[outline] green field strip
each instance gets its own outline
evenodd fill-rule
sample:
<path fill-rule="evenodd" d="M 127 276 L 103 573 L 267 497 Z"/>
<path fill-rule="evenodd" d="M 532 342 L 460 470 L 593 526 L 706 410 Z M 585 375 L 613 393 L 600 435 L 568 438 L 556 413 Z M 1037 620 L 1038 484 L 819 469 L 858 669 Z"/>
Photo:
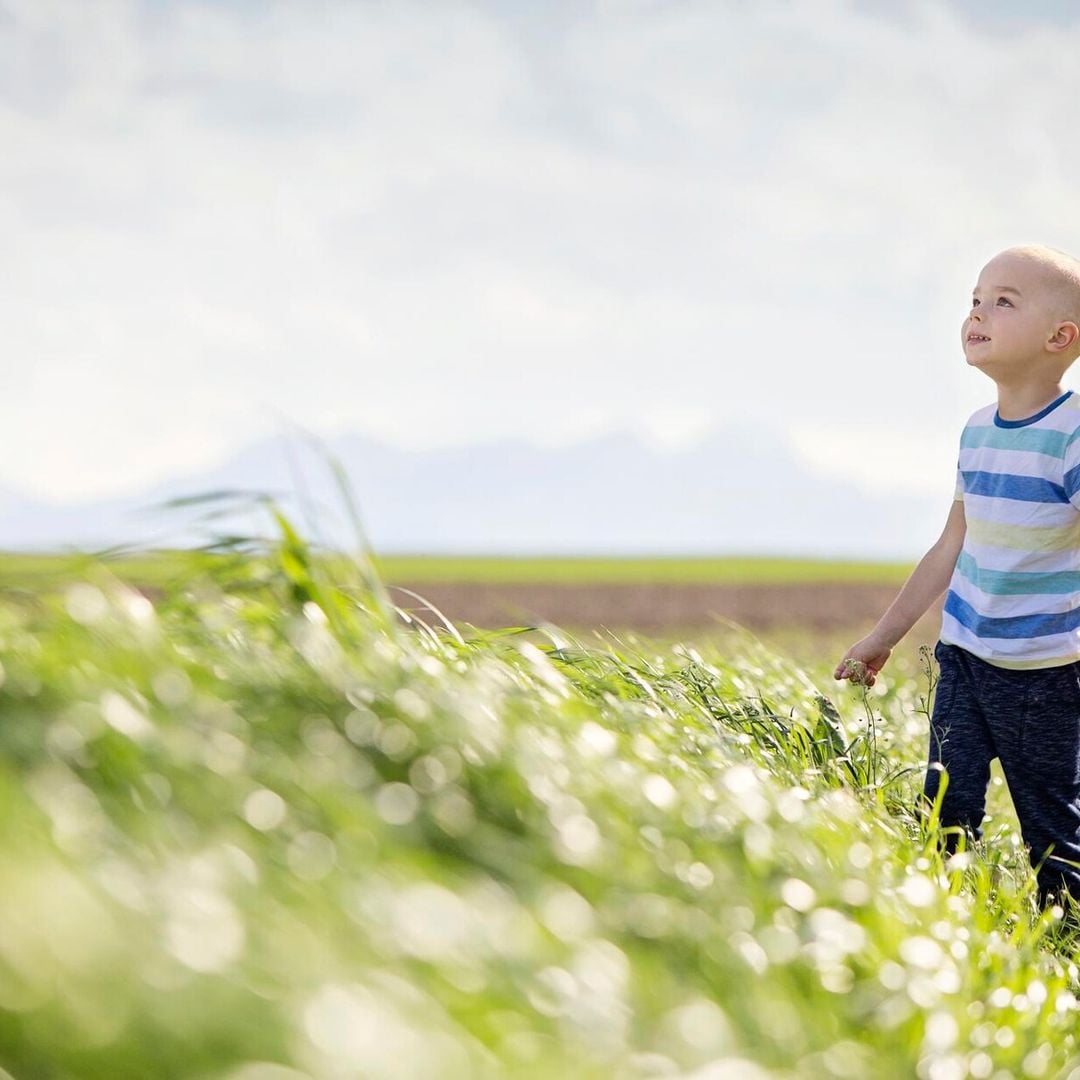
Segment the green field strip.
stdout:
<path fill-rule="evenodd" d="M 913 568 L 907 563 L 743 556 L 721 557 L 518 557 L 389 555 L 373 559 L 382 579 L 390 583 L 575 584 L 787 584 L 842 583 L 900 584 Z M 0 588 L 36 589 L 79 578 L 95 560 L 67 555 L 0 553 Z M 119 578 L 137 585 L 167 587 L 173 579 L 223 556 L 177 551 L 106 559 L 103 564 Z"/>

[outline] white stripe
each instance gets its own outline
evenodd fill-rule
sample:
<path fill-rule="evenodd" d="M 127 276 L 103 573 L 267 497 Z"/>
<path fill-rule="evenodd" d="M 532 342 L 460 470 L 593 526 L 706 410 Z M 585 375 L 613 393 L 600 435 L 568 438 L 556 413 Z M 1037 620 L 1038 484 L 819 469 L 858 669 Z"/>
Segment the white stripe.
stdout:
<path fill-rule="evenodd" d="M 1005 450 L 987 446 L 981 447 L 962 447 L 959 452 L 959 470 L 964 471 L 982 471 L 1052 479 L 1059 484 L 1064 471 L 1061 464 L 1061 458 L 1028 450 Z"/>
<path fill-rule="evenodd" d="M 965 517 L 968 521 L 977 520 L 996 523 L 1034 527 L 1059 528 L 1071 525 L 1076 527 L 1078 539 L 1080 539 L 1080 519 L 1071 503 L 1044 503 L 965 493 Z"/>
<path fill-rule="evenodd" d="M 1047 416 L 1039 422 L 1040 426 L 1045 425 L 1049 428 L 1071 434 L 1080 424 L 1080 403 L 1077 392 L 1074 390 L 1070 397 Z"/>
<path fill-rule="evenodd" d="M 1055 551 L 1025 551 L 1018 549 L 993 546 L 974 542 L 969 534 L 965 539 L 963 547 L 981 569 L 1009 572 L 1050 572 L 1075 571 L 1079 569 L 1077 561 L 1078 551 L 1072 547 Z"/>

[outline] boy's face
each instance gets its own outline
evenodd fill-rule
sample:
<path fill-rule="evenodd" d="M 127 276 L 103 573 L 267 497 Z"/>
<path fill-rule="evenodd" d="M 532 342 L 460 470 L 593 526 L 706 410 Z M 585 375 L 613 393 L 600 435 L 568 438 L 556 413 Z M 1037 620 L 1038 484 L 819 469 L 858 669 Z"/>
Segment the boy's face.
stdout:
<path fill-rule="evenodd" d="M 1032 364 L 1047 355 L 1043 348 L 1055 327 L 1052 296 L 1041 267 L 1031 259 L 1005 252 L 992 259 L 983 269 L 974 290 L 971 307 L 962 327 L 961 340 L 967 362 L 995 378 L 1030 369 Z"/>

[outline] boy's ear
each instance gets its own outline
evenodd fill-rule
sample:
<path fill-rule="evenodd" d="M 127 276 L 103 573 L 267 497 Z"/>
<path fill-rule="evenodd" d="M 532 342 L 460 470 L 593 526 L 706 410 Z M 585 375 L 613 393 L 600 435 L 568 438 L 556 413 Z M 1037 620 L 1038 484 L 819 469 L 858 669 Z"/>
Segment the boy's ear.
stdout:
<path fill-rule="evenodd" d="M 1067 351 L 1073 348 L 1080 338 L 1080 326 L 1070 320 L 1059 324 L 1055 332 L 1048 341 L 1048 345 L 1055 351 Z"/>

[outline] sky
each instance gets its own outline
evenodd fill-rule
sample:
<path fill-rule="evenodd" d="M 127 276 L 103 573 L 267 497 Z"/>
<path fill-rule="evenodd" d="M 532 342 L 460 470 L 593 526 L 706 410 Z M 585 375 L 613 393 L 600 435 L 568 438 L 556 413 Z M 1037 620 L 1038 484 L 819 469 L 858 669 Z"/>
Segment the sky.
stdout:
<path fill-rule="evenodd" d="M 809 461 L 865 487 L 952 497 L 959 432 L 973 410 L 995 399 L 993 383 L 965 364 L 958 335 L 980 267 L 1003 246 L 1037 241 L 1080 254 L 1080 145 L 1073 135 L 1080 88 L 1080 10 L 1076 4 L 898 0 L 484 2 L 0 0 L 0 364 L 0 484 L 56 501 L 108 496 L 211 465 L 246 442 L 294 423 L 328 435 L 351 430 L 417 450 L 520 436 L 551 447 L 613 430 L 635 430 L 655 445 L 686 446 L 727 421 L 754 422 L 790 440 Z"/>

